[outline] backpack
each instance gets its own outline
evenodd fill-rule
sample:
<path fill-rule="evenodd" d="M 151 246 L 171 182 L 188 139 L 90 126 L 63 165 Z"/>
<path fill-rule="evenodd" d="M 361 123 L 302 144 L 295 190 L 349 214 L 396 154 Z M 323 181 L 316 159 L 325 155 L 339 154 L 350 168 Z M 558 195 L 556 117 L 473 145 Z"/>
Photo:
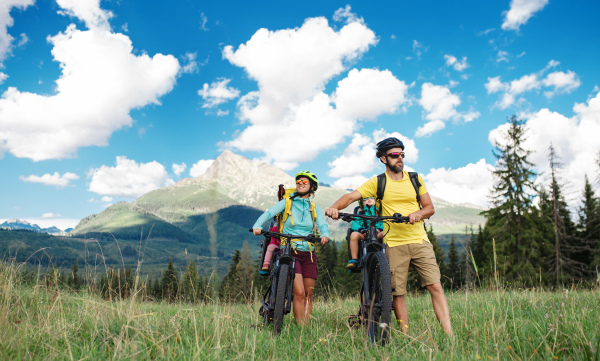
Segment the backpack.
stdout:
<path fill-rule="evenodd" d="M 296 190 L 293 188 L 285 189 L 281 183 L 279 186 L 278 195 L 279 200 L 286 199 L 286 205 L 283 213 L 282 213 L 276 217 L 279 227 L 279 232 L 283 232 L 283 226 L 289 216 L 293 227 L 294 223 L 291 210 L 293 198 L 289 196 Z M 310 208 L 313 223 L 314 225 L 317 216 L 316 211 L 316 207 L 314 203 L 309 200 Z"/>
<path fill-rule="evenodd" d="M 379 207 L 377 208 L 379 215 L 381 215 L 382 209 L 382 197 L 383 199 L 386 183 L 386 176 L 385 172 L 377 176 L 377 200 L 379 203 Z M 414 172 L 408 172 L 409 177 L 412 185 L 415 190 L 417 203 L 419 204 L 420 209 L 422 209 L 422 206 L 420 202 L 420 198 L 419 189 L 421 185 L 418 179 L 418 173 Z M 426 229 L 424 219 L 423 221 L 424 228 L 426 232 Z"/>

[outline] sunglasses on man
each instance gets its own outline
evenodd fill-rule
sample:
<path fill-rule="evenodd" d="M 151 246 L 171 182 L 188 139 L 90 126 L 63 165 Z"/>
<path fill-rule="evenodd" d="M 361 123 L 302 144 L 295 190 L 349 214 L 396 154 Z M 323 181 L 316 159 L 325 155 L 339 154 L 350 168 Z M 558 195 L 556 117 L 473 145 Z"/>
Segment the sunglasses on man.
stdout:
<path fill-rule="evenodd" d="M 403 152 L 391 152 L 393 153 L 388 153 L 387 152 L 386 157 L 394 159 L 398 159 L 400 157 L 405 158 L 405 153 Z"/>

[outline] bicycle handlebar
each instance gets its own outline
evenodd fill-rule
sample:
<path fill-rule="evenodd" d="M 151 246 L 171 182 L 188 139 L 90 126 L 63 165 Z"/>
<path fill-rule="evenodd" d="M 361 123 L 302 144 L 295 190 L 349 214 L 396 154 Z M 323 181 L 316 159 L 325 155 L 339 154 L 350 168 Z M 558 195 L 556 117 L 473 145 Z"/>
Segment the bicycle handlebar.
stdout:
<path fill-rule="evenodd" d="M 373 221 L 375 222 L 387 220 L 391 221 L 394 223 L 410 223 L 409 217 L 402 216 L 400 213 L 396 213 L 392 216 L 368 216 L 357 214 L 351 214 L 347 213 L 339 212 L 339 218 L 347 222 L 351 222 L 355 218 L 360 218 Z"/>
<path fill-rule="evenodd" d="M 313 236 L 315 235 L 304 236 L 285 234 L 274 232 L 269 231 L 261 230 L 261 235 L 263 235 L 266 237 L 284 238 L 291 239 L 301 239 L 306 241 L 310 243 L 320 242 L 321 240 L 320 238 Z M 249 229 L 249 232 L 253 232 L 253 229 Z"/>

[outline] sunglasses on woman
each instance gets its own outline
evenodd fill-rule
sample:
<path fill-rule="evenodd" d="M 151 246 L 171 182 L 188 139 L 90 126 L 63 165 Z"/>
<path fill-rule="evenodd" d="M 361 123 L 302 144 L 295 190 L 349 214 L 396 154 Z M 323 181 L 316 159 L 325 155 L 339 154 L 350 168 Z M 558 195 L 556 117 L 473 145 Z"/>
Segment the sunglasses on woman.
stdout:
<path fill-rule="evenodd" d="M 398 159 L 400 157 L 405 158 L 405 153 L 403 152 L 394 152 L 386 154 L 386 158 L 387 157 L 394 159 Z"/>
<path fill-rule="evenodd" d="M 304 179 L 300 179 L 296 181 L 297 186 L 298 185 L 303 184 L 308 184 L 309 182 L 308 180 Z"/>

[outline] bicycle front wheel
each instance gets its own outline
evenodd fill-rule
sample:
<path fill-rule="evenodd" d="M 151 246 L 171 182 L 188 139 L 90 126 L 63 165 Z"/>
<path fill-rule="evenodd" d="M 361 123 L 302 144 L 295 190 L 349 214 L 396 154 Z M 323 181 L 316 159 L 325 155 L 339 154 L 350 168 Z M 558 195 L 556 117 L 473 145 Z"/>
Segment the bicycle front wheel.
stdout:
<path fill-rule="evenodd" d="M 391 278 L 389 264 L 387 259 L 384 254 L 380 252 L 376 252 L 371 255 L 367 262 L 366 270 L 368 273 L 368 278 L 367 299 L 365 300 L 367 304 L 366 313 L 367 337 L 373 342 L 384 345 L 388 342 L 390 333 L 392 300 L 391 289 Z"/>
<path fill-rule="evenodd" d="M 283 320 L 285 306 L 285 302 L 287 295 L 289 265 L 285 264 L 281 264 L 279 268 L 279 272 L 277 278 L 277 285 L 275 297 L 275 305 L 273 317 L 273 324 L 274 334 L 278 335 L 281 331 Z"/>

